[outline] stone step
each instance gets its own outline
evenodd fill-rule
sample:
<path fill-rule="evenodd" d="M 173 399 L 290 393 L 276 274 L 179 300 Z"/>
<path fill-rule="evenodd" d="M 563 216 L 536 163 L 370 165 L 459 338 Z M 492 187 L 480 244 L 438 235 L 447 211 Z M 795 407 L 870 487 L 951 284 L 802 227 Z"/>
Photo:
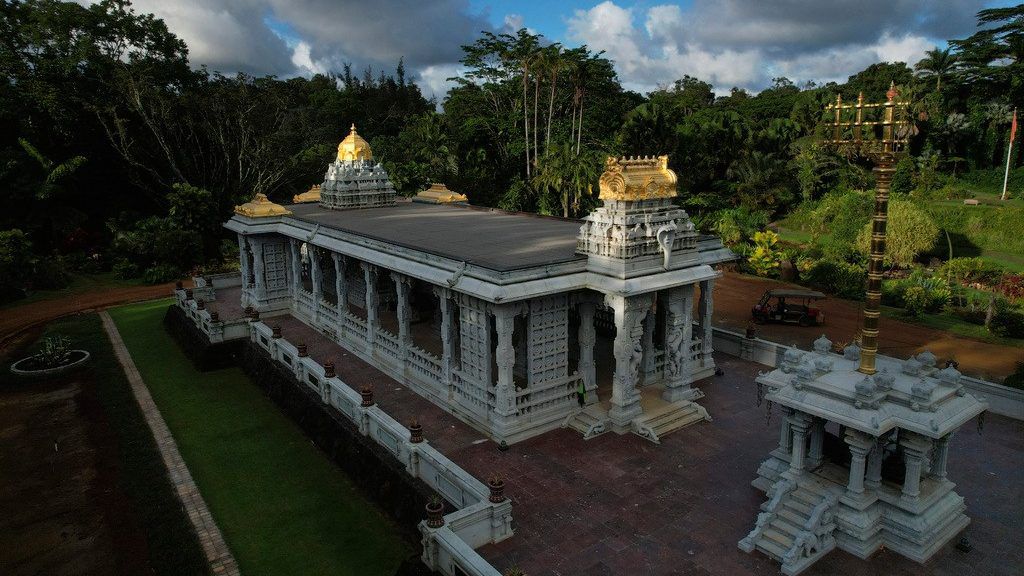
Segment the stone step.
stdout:
<path fill-rule="evenodd" d="M 810 516 L 798 513 L 791 508 L 784 507 L 776 513 L 778 517 L 795 526 L 803 526 L 809 517 Z"/>
<path fill-rule="evenodd" d="M 783 547 L 774 541 L 763 538 L 756 543 L 756 549 L 778 562 L 782 562 L 783 559 L 788 549 Z"/>
<path fill-rule="evenodd" d="M 697 412 L 696 408 L 692 404 L 684 406 L 678 406 L 670 405 L 668 410 L 662 410 L 655 414 L 648 415 L 643 419 L 643 423 L 653 428 L 656 428 L 664 424 L 678 419 L 687 417 Z"/>
<path fill-rule="evenodd" d="M 806 503 L 790 498 L 783 502 L 783 506 L 792 510 L 798 515 L 808 519 L 813 511 L 813 506 Z"/>
<path fill-rule="evenodd" d="M 762 536 L 762 540 L 771 540 L 777 544 L 785 550 L 788 550 L 794 544 L 794 538 L 790 535 L 782 532 L 771 526 L 765 530 Z"/>
<path fill-rule="evenodd" d="M 775 519 L 771 522 L 770 526 L 775 529 L 792 537 L 794 537 L 802 530 L 803 522 L 800 521 L 794 522 L 785 518 L 778 514 Z"/>
<path fill-rule="evenodd" d="M 810 506 L 812 508 L 824 499 L 824 495 L 811 493 L 803 490 L 804 489 L 797 489 L 790 494 L 790 499 L 799 501 Z"/>

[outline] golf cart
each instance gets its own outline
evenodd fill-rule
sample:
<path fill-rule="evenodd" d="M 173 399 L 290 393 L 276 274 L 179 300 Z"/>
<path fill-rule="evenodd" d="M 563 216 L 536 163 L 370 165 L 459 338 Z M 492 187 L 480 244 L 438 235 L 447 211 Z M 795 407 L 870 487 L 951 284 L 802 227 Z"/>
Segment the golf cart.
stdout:
<path fill-rule="evenodd" d="M 778 322 L 798 324 L 802 326 L 820 325 L 824 324 L 824 312 L 812 304 L 827 297 L 822 293 L 816 291 L 793 289 L 773 289 L 765 292 L 757 304 L 751 309 L 754 322 L 761 324 L 769 322 Z"/>

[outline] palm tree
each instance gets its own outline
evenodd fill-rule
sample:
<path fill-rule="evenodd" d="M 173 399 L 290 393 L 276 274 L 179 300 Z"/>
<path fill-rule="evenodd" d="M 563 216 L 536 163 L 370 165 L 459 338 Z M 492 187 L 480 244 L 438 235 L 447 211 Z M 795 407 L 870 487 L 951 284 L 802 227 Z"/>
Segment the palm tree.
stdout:
<path fill-rule="evenodd" d="M 546 153 L 532 182 L 535 188 L 539 191 L 557 195 L 562 209 L 562 216 L 567 218 L 578 213 L 581 200 L 585 194 L 590 194 L 600 177 L 602 169 L 599 154 L 589 151 L 579 156 L 575 151 L 572 143 L 565 143 L 554 147 Z"/>
<path fill-rule="evenodd" d="M 936 92 L 941 89 L 942 78 L 956 71 L 960 65 L 959 60 L 950 47 L 943 49 L 937 47 L 926 52 L 926 56 L 916 64 L 914 68 L 919 77 L 935 77 L 936 81 Z"/>
<path fill-rule="evenodd" d="M 564 62 L 561 44 L 555 43 L 548 47 L 544 53 L 544 67 L 550 76 L 549 108 L 546 125 L 545 148 L 546 153 L 550 148 L 551 125 L 554 109 L 554 105 L 556 94 L 557 79 Z"/>

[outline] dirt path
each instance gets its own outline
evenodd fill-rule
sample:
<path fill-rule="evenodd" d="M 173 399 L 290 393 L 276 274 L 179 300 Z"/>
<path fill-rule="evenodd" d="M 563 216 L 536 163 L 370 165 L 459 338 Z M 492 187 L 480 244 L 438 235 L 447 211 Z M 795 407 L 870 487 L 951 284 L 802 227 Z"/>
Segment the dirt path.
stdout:
<path fill-rule="evenodd" d="M 1014 372 L 1016 362 L 1024 360 L 1024 348 L 987 343 L 961 337 L 947 332 L 884 317 L 880 319 L 879 346 L 881 353 L 902 359 L 928 348 L 942 360 L 955 357 L 960 364 L 960 370 L 969 375 L 997 381 Z M 819 303 L 826 316 L 826 325 L 818 328 L 781 324 L 766 324 L 757 327 L 759 337 L 787 345 L 797 345 L 808 350 L 813 340 L 824 332 L 834 343 L 852 342 L 859 334 L 861 317 L 860 303 L 832 298 Z M 750 321 L 750 309 L 764 291 L 770 288 L 783 286 L 798 287 L 783 282 L 728 272 L 715 283 L 714 306 L 714 324 L 742 332 Z"/>
<path fill-rule="evenodd" d="M 53 320 L 62 317 L 86 311 L 96 310 L 127 303 L 142 301 L 171 296 L 174 288 L 173 282 L 159 285 L 148 286 L 119 287 L 78 294 L 67 297 L 35 302 L 21 306 L 16 306 L 0 311 L 0 352 L 4 351 L 22 336 L 35 327 L 40 327 Z"/>

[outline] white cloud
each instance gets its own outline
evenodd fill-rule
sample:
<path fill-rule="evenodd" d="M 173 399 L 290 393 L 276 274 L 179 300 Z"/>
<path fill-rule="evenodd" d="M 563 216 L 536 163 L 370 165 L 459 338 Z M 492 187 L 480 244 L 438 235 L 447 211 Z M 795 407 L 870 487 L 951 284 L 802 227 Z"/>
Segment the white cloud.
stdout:
<path fill-rule="evenodd" d="M 450 81 L 449 78 L 460 76 L 466 71 L 460 64 L 440 64 L 428 66 L 420 70 L 419 74 L 414 80 L 424 95 L 428 97 L 434 97 L 440 103 L 449 89 L 455 85 L 455 81 Z"/>

